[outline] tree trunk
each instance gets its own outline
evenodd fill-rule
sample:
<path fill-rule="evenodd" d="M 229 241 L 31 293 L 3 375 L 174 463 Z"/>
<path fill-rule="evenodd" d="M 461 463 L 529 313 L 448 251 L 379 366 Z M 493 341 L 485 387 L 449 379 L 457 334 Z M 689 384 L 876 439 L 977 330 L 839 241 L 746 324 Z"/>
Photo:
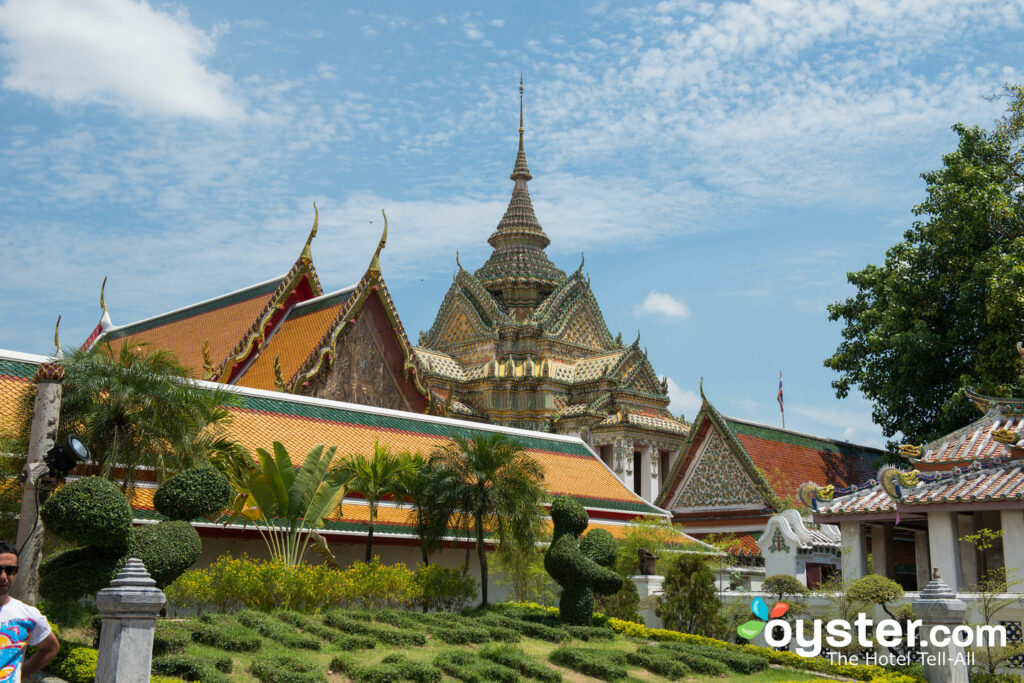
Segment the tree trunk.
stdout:
<path fill-rule="evenodd" d="M 486 554 L 484 543 L 484 533 L 482 519 L 482 515 L 477 515 L 475 522 L 476 526 L 476 543 L 481 575 L 481 587 L 482 597 L 481 608 L 488 607 L 487 565 Z"/>
<path fill-rule="evenodd" d="M 365 562 L 369 563 L 372 559 L 372 552 L 374 528 L 375 509 L 371 506 L 370 508 L 368 530 L 366 547 Z"/>

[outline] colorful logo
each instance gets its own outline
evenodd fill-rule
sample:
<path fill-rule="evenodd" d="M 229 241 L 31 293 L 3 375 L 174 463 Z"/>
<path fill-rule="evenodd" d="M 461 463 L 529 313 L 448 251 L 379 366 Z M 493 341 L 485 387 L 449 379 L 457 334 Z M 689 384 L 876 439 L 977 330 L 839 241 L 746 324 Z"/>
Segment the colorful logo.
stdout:
<path fill-rule="evenodd" d="M 761 597 L 756 597 L 751 604 L 751 611 L 758 619 L 748 621 L 737 627 L 737 631 L 740 636 L 749 640 L 759 635 L 769 620 L 778 618 L 784 615 L 791 607 L 785 602 L 776 602 L 770 611 L 766 603 Z"/>

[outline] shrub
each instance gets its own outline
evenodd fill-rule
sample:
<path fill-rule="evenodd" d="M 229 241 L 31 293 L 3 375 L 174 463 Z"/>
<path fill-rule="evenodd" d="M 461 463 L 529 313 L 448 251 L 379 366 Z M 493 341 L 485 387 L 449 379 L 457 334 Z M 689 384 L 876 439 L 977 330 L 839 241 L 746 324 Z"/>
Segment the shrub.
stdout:
<path fill-rule="evenodd" d="M 383 622 L 401 628 L 419 629 L 426 625 L 424 618 L 429 618 L 435 615 L 419 615 L 409 612 L 389 609 L 387 610 L 381 610 L 371 614 L 372 620 Z"/>
<path fill-rule="evenodd" d="M 116 484 L 98 477 L 86 477 L 66 484 L 53 493 L 40 510 L 40 517 L 46 529 L 58 537 L 81 545 L 104 549 L 111 553 L 122 553 L 127 549 L 130 532 L 132 528 L 132 509 L 126 497 Z"/>
<path fill-rule="evenodd" d="M 192 641 L 191 635 L 186 627 L 178 622 L 168 622 L 164 620 L 158 620 L 155 628 L 153 644 L 153 655 L 158 656 L 183 652 L 188 643 Z"/>
<path fill-rule="evenodd" d="M 470 626 L 443 626 L 430 630 L 433 637 L 445 643 L 453 645 L 474 644 L 487 643 L 492 639 L 487 629 Z"/>
<path fill-rule="evenodd" d="M 615 662 L 605 653 L 595 650 L 565 647 L 564 646 L 556 649 L 550 653 L 549 657 L 552 662 L 568 667 L 579 673 L 606 681 L 616 681 L 626 677 L 629 671 L 623 666 Z"/>
<path fill-rule="evenodd" d="M 187 681 L 197 681 L 201 683 L 228 683 L 228 677 L 218 670 L 212 664 L 203 661 L 197 657 L 183 654 L 171 654 L 153 658 L 152 664 L 152 672 L 165 675 L 176 676 Z"/>
<path fill-rule="evenodd" d="M 706 645 L 688 644 L 665 644 L 661 647 L 672 652 L 688 652 L 719 661 L 726 665 L 730 670 L 743 674 L 752 674 L 768 668 L 768 659 L 753 653 L 746 653 L 726 648 L 718 648 Z"/>
<path fill-rule="evenodd" d="M 39 591 L 41 596 L 48 600 L 56 602 L 72 602 L 85 595 L 92 594 L 108 586 L 124 564 L 125 558 L 119 554 L 106 554 L 91 547 L 81 547 L 51 555 L 43 560 L 39 568 Z"/>
<path fill-rule="evenodd" d="M 595 595 L 595 609 L 607 616 L 640 623 L 643 623 L 637 611 L 640 600 L 639 593 L 635 583 L 628 579 L 623 581 L 622 588 L 617 592 L 607 595 Z"/>
<path fill-rule="evenodd" d="M 678 662 L 667 656 L 668 652 L 661 652 L 648 648 L 643 648 L 627 654 L 626 658 L 629 663 L 643 668 L 652 673 L 674 680 L 679 680 L 686 677 L 690 670 L 685 664 Z"/>
<path fill-rule="evenodd" d="M 258 637 L 239 632 L 237 628 L 233 629 L 223 624 L 208 623 L 200 621 L 193 621 L 188 624 L 193 640 L 198 643 L 233 652 L 253 652 L 261 649 L 262 643 Z"/>
<path fill-rule="evenodd" d="M 488 683 L 493 681 L 499 683 L 516 683 L 519 679 L 518 672 L 496 663 L 477 659 L 467 652 L 458 650 L 448 650 L 440 653 L 436 656 L 434 662 L 435 666 L 450 676 L 466 683 Z"/>
<path fill-rule="evenodd" d="M 534 661 L 519 648 L 507 645 L 492 645 L 482 648 L 479 652 L 479 656 L 519 672 L 523 676 L 545 683 L 561 683 L 562 679 L 561 674 Z"/>
<path fill-rule="evenodd" d="M 691 648 L 683 646 L 674 646 L 670 648 L 663 649 L 648 647 L 642 647 L 638 651 L 660 658 L 665 658 L 670 653 L 675 660 L 680 661 L 695 672 L 706 675 L 716 676 L 726 674 L 729 668 L 721 660 L 716 653 L 702 653 Z"/>
<path fill-rule="evenodd" d="M 589 624 L 593 611 L 595 593 L 614 593 L 621 588 L 622 580 L 619 575 L 603 566 L 583 552 L 578 537 L 588 526 L 588 515 L 583 505 L 571 497 L 561 496 L 555 499 L 550 508 L 550 515 L 553 522 L 553 540 L 545 556 L 544 565 L 550 575 L 563 588 L 559 604 L 562 622 L 580 625 Z M 602 560 L 606 559 L 605 547 L 610 539 L 601 539 L 599 534 L 598 539 L 583 546 L 597 553 Z"/>
<path fill-rule="evenodd" d="M 345 650 L 362 649 L 371 649 L 375 647 L 376 642 L 372 637 L 344 634 L 317 621 L 313 618 L 294 611 L 284 611 L 275 613 L 279 619 L 310 634 L 331 642 Z"/>
<path fill-rule="evenodd" d="M 70 683 L 94 683 L 97 671 L 98 650 L 69 643 L 65 643 L 61 652 L 49 665 L 50 672 Z"/>
<path fill-rule="evenodd" d="M 204 466 L 184 471 L 164 482 L 157 491 L 154 498 L 154 507 L 158 512 L 171 520 L 189 521 L 222 511 L 230 504 L 233 489 L 225 476 L 212 467 Z"/>
<path fill-rule="evenodd" d="M 579 547 L 581 552 L 601 566 L 610 567 L 614 565 L 617 555 L 617 544 L 615 538 L 606 529 L 590 529 L 580 540 Z"/>
<path fill-rule="evenodd" d="M 278 655 L 270 657 L 262 657 L 254 659 L 248 669 L 260 683 L 327 683 L 327 679 L 324 673 L 318 670 L 317 664 L 296 657 L 285 655 Z"/>
<path fill-rule="evenodd" d="M 597 640 L 614 640 L 616 636 L 615 632 L 607 628 L 588 626 L 567 626 L 566 629 L 569 633 L 571 637 L 584 641 Z"/>
<path fill-rule="evenodd" d="M 153 525 L 138 527 L 133 530 L 129 555 L 136 557 L 142 561 L 150 575 L 161 588 L 170 584 L 193 565 L 201 553 L 202 547 L 200 537 L 194 528 L 186 521 L 169 521 Z"/>
<path fill-rule="evenodd" d="M 442 673 L 436 668 L 428 664 L 409 660 L 405 656 L 398 654 L 386 655 L 382 660 L 382 664 L 395 666 L 399 671 L 405 680 L 412 681 L 415 683 L 439 683 L 442 679 Z"/>
<path fill-rule="evenodd" d="M 656 610 L 667 628 L 695 634 L 708 635 L 721 631 L 724 621 L 721 614 L 722 604 L 715 587 L 715 578 L 702 556 L 695 554 L 681 554 L 672 563 L 665 577 L 663 587 L 664 595 Z"/>
<path fill-rule="evenodd" d="M 270 616 L 247 609 L 239 612 L 235 616 L 239 623 L 258 632 L 262 635 L 287 648 L 296 648 L 310 650 L 319 650 L 323 645 L 319 638 L 308 635 L 296 633 L 295 629 L 287 627 L 279 621 Z"/>
<path fill-rule="evenodd" d="M 418 566 L 415 573 L 415 581 L 420 595 L 419 604 L 425 612 L 434 610 L 453 611 L 463 611 L 477 595 L 478 584 L 475 579 L 457 570 L 441 566 L 437 564 Z"/>
<path fill-rule="evenodd" d="M 427 643 L 424 634 L 414 631 L 394 628 L 375 624 L 371 624 L 351 619 L 338 612 L 330 612 L 324 615 L 324 622 L 330 626 L 346 633 L 370 637 L 378 641 L 397 646 L 409 645 L 414 646 L 422 646 Z"/>
<path fill-rule="evenodd" d="M 778 574 L 766 578 L 762 585 L 762 591 L 776 596 L 777 600 L 783 600 L 786 595 L 804 595 L 810 592 L 799 580 L 792 576 L 784 574 Z"/>
<path fill-rule="evenodd" d="M 404 680 L 403 674 L 397 665 L 391 664 L 359 665 L 347 655 L 338 655 L 333 658 L 329 667 L 332 672 L 346 674 L 354 683 L 399 683 Z"/>

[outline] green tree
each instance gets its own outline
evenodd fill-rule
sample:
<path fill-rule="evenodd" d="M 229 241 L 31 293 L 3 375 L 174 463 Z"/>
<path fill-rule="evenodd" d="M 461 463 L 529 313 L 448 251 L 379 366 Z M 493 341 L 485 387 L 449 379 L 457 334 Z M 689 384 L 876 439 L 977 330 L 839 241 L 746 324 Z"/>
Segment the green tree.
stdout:
<path fill-rule="evenodd" d="M 311 530 L 323 528 L 324 518 L 340 504 L 346 489 L 347 473 L 328 472 L 336 447 L 325 449 L 323 445 L 317 445 L 310 452 L 297 472 L 284 445 L 274 441 L 272 454 L 261 448 L 257 449 L 259 465 L 252 470 L 228 474 L 228 478 L 237 493 L 232 508 L 232 514 L 225 525 L 240 517 L 249 522 L 253 522 L 263 538 L 272 556 L 291 566 L 301 563 L 312 537 Z"/>
<path fill-rule="evenodd" d="M 482 607 L 488 604 L 488 580 L 485 544 L 485 529 L 489 528 L 500 546 L 508 544 L 524 553 L 534 548 L 540 523 L 544 514 L 542 503 L 545 497 L 542 466 L 528 455 L 520 443 L 501 433 L 476 434 L 470 438 L 455 435 L 448 444 L 434 450 L 430 457 L 434 490 L 438 497 L 437 505 L 444 511 L 438 517 L 445 520 L 460 514 L 472 520 L 476 548 L 481 574 Z"/>
<path fill-rule="evenodd" d="M 118 483 L 129 493 L 134 489 L 139 467 L 152 467 L 159 482 L 203 462 L 216 453 L 239 449 L 238 444 L 227 438 L 223 427 L 232 417 L 226 407 L 235 399 L 226 390 L 202 389 L 188 380 L 189 372 L 172 353 L 164 350 L 150 350 L 144 344 L 127 342 L 116 353 L 109 344 L 100 344 L 87 351 L 77 350 L 60 360 L 65 370 L 60 422 L 59 439 L 71 432 L 77 433 L 89 449 L 93 460 L 99 467 L 101 475 Z M 32 392 L 26 392 L 23 432 L 27 435 L 30 425 Z"/>
<path fill-rule="evenodd" d="M 714 575 L 701 555 L 693 553 L 679 554 L 670 566 L 663 584 L 664 596 L 656 611 L 663 621 L 665 628 L 700 635 L 716 637 L 723 629 L 722 603 L 717 594 Z"/>
<path fill-rule="evenodd" d="M 964 425 L 977 415 L 962 389 L 971 385 L 984 394 L 1004 397 L 1022 393 L 1021 359 L 1015 349 L 1024 308 L 1024 210 L 1020 195 L 1021 163 L 1018 142 L 1021 129 L 1021 92 L 1016 90 L 1007 117 L 994 132 L 958 124 L 953 127 L 960 139 L 957 150 L 943 157 L 943 168 L 923 174 L 927 199 L 913 209 L 918 219 L 900 242 L 887 250 L 883 266 L 870 265 L 846 276 L 858 293 L 828 307 L 830 321 L 844 321 L 843 340 L 825 365 L 841 375 L 832 384 L 838 397 L 845 397 L 855 387 L 874 403 L 873 419 L 889 437 L 901 432 L 909 443 L 924 443 Z"/>
<path fill-rule="evenodd" d="M 407 466 L 401 471 L 398 489 L 400 496 L 413 506 L 417 533 L 420 539 L 422 563 L 429 566 L 429 554 L 440 547 L 448 530 L 443 502 L 445 497 L 443 493 L 435 490 L 435 482 L 432 476 L 432 466 L 429 460 L 420 453 L 406 453 L 401 454 Z"/>
<path fill-rule="evenodd" d="M 370 562 L 373 556 L 372 551 L 375 522 L 380 501 L 390 494 L 401 505 L 406 473 L 412 466 L 411 461 L 405 456 L 390 451 L 386 445 L 382 445 L 375 439 L 373 456 L 369 457 L 359 454 L 350 454 L 339 463 L 333 470 L 348 481 L 348 490 L 362 494 L 366 501 L 369 509 L 369 518 L 366 545 L 365 561 Z"/>
<path fill-rule="evenodd" d="M 542 533 L 538 539 L 541 543 L 533 549 L 522 552 L 510 546 L 506 546 L 491 554 L 489 562 L 493 560 L 497 585 L 509 588 L 513 599 L 520 602 L 533 602 L 544 605 L 554 605 L 558 596 L 558 587 L 543 566 L 544 554 L 550 543 L 550 534 Z"/>

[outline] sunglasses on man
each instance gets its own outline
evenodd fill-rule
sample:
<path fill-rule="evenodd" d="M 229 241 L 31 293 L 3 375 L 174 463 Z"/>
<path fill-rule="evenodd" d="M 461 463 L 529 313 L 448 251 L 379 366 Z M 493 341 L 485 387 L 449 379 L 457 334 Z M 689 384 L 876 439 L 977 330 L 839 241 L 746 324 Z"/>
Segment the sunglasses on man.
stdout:
<path fill-rule="evenodd" d="M 4 566 L 0 566 L 0 571 L 4 572 L 8 576 L 12 577 L 16 575 L 18 571 L 19 567 L 16 565 L 8 565 Z"/>

